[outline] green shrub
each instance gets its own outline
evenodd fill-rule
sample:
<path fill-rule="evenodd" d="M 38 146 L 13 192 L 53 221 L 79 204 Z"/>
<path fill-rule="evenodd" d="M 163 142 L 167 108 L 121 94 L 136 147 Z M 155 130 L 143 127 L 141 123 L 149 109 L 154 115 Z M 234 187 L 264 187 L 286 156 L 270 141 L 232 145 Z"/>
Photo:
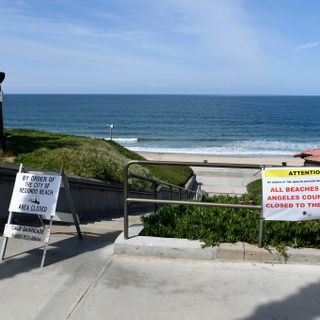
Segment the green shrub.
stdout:
<path fill-rule="evenodd" d="M 153 176 L 160 180 L 169 182 L 175 185 L 184 186 L 187 180 L 193 175 L 193 170 L 189 167 L 185 167 L 159 166 L 150 165 L 146 166 L 142 166 L 150 172 L 149 176 Z M 113 141 L 108 141 L 106 142 L 117 150 L 117 151 L 128 159 L 135 160 L 146 160 L 142 156 L 125 148 L 118 144 Z M 135 165 L 130 167 L 135 169 Z"/>
<path fill-rule="evenodd" d="M 99 139 L 60 134 L 46 132 L 42 131 L 22 129 L 7 129 L 7 141 L 8 147 L 6 153 L 7 156 L 13 156 L 16 163 L 22 163 L 29 169 L 56 171 L 63 165 L 66 173 L 69 174 L 121 183 L 123 182 L 123 169 L 126 163 L 130 160 L 145 160 L 142 156 L 125 148 L 113 141 L 107 141 L 103 139 Z M 189 168 L 160 167 L 134 165 L 130 167 L 130 171 L 137 174 L 162 180 L 173 184 L 184 185 L 189 178 L 194 172 Z M 139 187 L 150 187 L 150 183 L 135 179 L 130 179 L 130 183 Z"/>
<path fill-rule="evenodd" d="M 170 181 L 172 184 L 184 187 L 184 186 L 189 178 L 193 175 L 193 171 L 190 167 L 186 167 L 158 166 L 154 166 L 150 165 L 145 167 L 148 169 L 151 173 L 152 171 L 152 175 L 163 181 Z"/>
<path fill-rule="evenodd" d="M 127 161 L 127 159 L 111 152 L 106 152 L 104 149 L 88 146 L 73 148 L 62 148 L 50 150 L 43 148 L 31 153 L 23 154 L 17 157 L 16 161 L 20 163 L 24 163 L 26 166 L 46 170 L 59 171 L 60 166 L 63 165 L 66 172 L 73 175 L 84 176 L 90 178 L 119 182 L 123 182 L 123 167 Z M 147 170 L 140 167 L 133 168 L 137 173 L 146 175 L 148 174 Z"/>
<path fill-rule="evenodd" d="M 262 179 L 259 179 L 251 182 L 247 185 L 247 189 L 248 193 L 256 195 L 261 195 L 262 193 Z"/>
<path fill-rule="evenodd" d="M 143 217 L 142 220 L 144 227 L 143 234 L 149 236 L 167 237 L 176 238 L 186 238 L 192 240 L 201 240 L 208 246 L 226 242 L 234 243 L 238 241 L 245 242 L 252 244 L 257 244 L 258 240 L 260 210 L 222 208 L 191 206 L 167 206 L 162 208 L 155 214 L 148 217 Z M 320 248 L 320 225 L 319 221 L 311 221 L 297 222 L 265 221 L 264 243 L 265 247 L 272 246 L 283 252 L 283 250 L 286 246 L 295 247 L 301 247 Z M 243 204 L 261 204 L 261 197 L 247 194 L 240 197 L 234 197 L 221 195 L 213 197 L 209 201 L 222 203 Z"/>

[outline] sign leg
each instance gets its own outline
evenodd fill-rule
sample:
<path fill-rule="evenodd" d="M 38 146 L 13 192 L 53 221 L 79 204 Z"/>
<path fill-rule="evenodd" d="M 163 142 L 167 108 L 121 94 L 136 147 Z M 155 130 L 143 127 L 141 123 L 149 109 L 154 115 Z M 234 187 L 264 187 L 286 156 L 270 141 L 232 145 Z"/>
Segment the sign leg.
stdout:
<path fill-rule="evenodd" d="M 43 253 L 40 267 L 42 268 L 44 265 L 46 255 L 47 247 L 48 247 L 50 234 L 53 220 L 53 216 L 50 217 L 49 230 L 49 234 L 48 238 L 45 243 Z"/>
<path fill-rule="evenodd" d="M 38 217 L 42 227 L 45 227 L 44 221 L 41 215 L 38 214 Z"/>
<path fill-rule="evenodd" d="M 1 252 L 1 260 L 3 260 L 5 255 L 6 249 L 7 249 L 8 237 L 3 237 L 3 240 Z M 7 224 L 10 224 L 11 222 L 13 213 L 10 210 L 7 222 Z"/>
<path fill-rule="evenodd" d="M 6 250 L 8 241 L 8 238 L 6 237 L 4 237 L 3 240 L 1 252 L 1 260 L 3 260 L 5 255 Z"/>
<path fill-rule="evenodd" d="M 60 172 L 62 176 L 63 183 L 66 196 L 69 207 L 72 214 L 75 226 L 77 231 L 78 237 L 80 239 L 84 238 L 82 236 L 82 234 L 80 228 L 80 223 L 79 218 L 76 212 L 72 199 L 70 190 L 70 186 L 67 177 L 64 172 L 63 167 L 60 170 Z"/>

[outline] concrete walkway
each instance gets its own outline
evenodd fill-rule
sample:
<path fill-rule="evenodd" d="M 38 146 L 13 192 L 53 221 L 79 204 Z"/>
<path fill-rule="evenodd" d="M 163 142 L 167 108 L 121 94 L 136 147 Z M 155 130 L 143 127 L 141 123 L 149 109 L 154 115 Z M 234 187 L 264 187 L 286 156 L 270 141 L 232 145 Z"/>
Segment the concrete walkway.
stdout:
<path fill-rule="evenodd" d="M 9 239 L 6 259 L 0 263 L 0 319 L 12 320 L 41 319 L 67 319 L 83 296 L 97 279 L 113 254 L 113 243 L 123 228 L 123 218 L 114 219 L 80 225 L 83 233 L 83 239 L 79 240 L 76 234 L 74 226 L 53 226 L 44 269 L 39 268 L 43 251 L 37 242 Z M 129 223 L 137 223 L 141 219 L 137 216 L 132 216 Z M 0 242 L 2 246 L 2 236 Z"/>
<path fill-rule="evenodd" d="M 122 255 L 113 255 L 113 242 L 122 230 L 122 219 L 118 218 L 80 226 L 84 234 L 84 240 L 78 240 L 73 227 L 55 226 L 53 231 L 47 256 L 46 265 L 43 269 L 38 268 L 41 259 L 42 251 L 35 243 L 27 241 L 9 240 L 7 259 L 0 264 L 0 318 L 8 320 L 47 319 L 45 320 L 87 319 L 179 319 L 320 319 L 320 267 L 311 265 L 287 265 L 209 261 L 181 259 L 162 259 L 154 257 L 137 257 Z M 130 224 L 137 224 L 139 217 L 130 217 Z"/>
<path fill-rule="evenodd" d="M 246 185 L 250 182 L 261 178 L 261 172 L 256 169 L 245 169 L 223 168 L 210 168 L 192 167 L 193 170 L 197 177 L 197 182 L 202 183 L 202 189 L 210 194 L 242 194 L 247 192 Z"/>
<path fill-rule="evenodd" d="M 204 320 L 221 319 L 225 320 L 232 319 L 320 319 L 320 307 L 319 303 L 320 285 L 320 269 L 312 266 L 271 265 L 207 262 L 201 262 L 147 258 L 138 258 L 114 256 L 77 306 L 69 319 L 128 319 L 132 320 L 149 319 L 200 319 Z"/>

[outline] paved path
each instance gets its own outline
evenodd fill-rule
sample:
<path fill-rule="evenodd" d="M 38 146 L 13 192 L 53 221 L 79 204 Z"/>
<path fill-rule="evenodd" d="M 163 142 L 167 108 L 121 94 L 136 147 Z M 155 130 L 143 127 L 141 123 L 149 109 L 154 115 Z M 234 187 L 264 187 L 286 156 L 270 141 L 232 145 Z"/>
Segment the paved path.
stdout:
<path fill-rule="evenodd" d="M 320 271 L 318 267 L 308 266 L 268 265 L 237 263 L 201 262 L 145 258 L 135 258 L 114 256 L 72 314 L 71 319 L 128 319 L 132 320 L 149 319 L 200 319 L 204 320 L 221 319 L 225 320 L 230 319 L 320 319 L 320 307 L 319 303 L 320 285 Z"/>
<path fill-rule="evenodd" d="M 244 169 L 222 168 L 212 168 L 192 167 L 193 170 L 197 177 L 198 182 L 202 183 L 202 189 L 209 193 L 214 193 L 221 194 L 225 193 L 230 194 L 242 194 L 247 192 L 246 187 L 247 184 L 252 181 L 261 178 L 261 172 L 256 169 Z"/>
<path fill-rule="evenodd" d="M 48 320 L 83 319 L 131 319 L 203 319 L 320 319 L 320 266 L 294 265 L 278 265 L 251 263 L 212 262 L 151 258 L 142 258 L 113 255 L 113 242 L 122 229 L 122 218 L 80 226 L 84 233 L 84 240 L 78 240 L 72 227 L 55 227 L 48 252 L 46 268 L 39 269 L 42 251 L 32 242 L 13 240 L 9 242 L 8 251 L 9 258 L 0 264 L 0 318 L 8 320 L 44 319 Z M 140 218 L 131 216 L 130 223 L 136 223 Z"/>

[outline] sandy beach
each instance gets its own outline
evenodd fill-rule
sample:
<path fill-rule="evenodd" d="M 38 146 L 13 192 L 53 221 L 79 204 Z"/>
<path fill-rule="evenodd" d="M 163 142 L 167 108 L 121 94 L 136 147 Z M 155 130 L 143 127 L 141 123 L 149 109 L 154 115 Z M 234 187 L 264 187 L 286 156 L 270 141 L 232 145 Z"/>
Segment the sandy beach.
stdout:
<path fill-rule="evenodd" d="M 193 170 L 197 177 L 197 181 L 202 184 L 202 189 L 210 194 L 242 194 L 247 191 L 246 186 L 249 182 L 261 178 L 261 172 L 257 171 L 257 169 L 246 169 L 216 168 L 202 168 L 192 167 Z M 138 152 L 148 160 L 173 161 L 198 162 L 202 162 L 205 160 L 209 163 L 243 164 L 274 165 L 282 166 L 282 162 L 286 162 L 288 166 L 302 166 L 304 162 L 301 158 L 288 157 L 288 156 L 271 157 L 227 156 L 208 155 L 198 154 L 156 153 L 145 152 Z"/>
<path fill-rule="evenodd" d="M 277 165 L 282 166 L 282 162 L 286 162 L 288 166 L 302 166 L 304 162 L 302 158 L 295 158 L 292 156 L 256 156 L 227 156 L 213 155 L 197 154 L 159 153 L 143 152 L 139 152 L 142 156 L 149 160 L 176 161 L 199 162 L 206 160 L 211 163 L 228 163 L 249 164 L 272 165 Z"/>
<path fill-rule="evenodd" d="M 201 183 L 202 189 L 210 194 L 242 194 L 247 191 L 246 186 L 249 182 L 261 178 L 261 170 L 260 172 L 255 169 L 247 169 L 217 168 L 213 168 L 203 167 L 205 168 L 192 167 L 193 170 L 197 177 L 197 181 Z M 173 161 L 198 162 L 202 162 L 205 160 L 209 163 L 243 164 L 250 164 L 282 166 L 282 162 L 286 162 L 288 166 L 302 166 L 304 162 L 301 158 L 297 158 L 286 156 L 267 156 L 263 157 L 247 156 L 228 156 L 197 154 L 159 153 L 142 152 L 138 152 L 148 160 Z"/>

